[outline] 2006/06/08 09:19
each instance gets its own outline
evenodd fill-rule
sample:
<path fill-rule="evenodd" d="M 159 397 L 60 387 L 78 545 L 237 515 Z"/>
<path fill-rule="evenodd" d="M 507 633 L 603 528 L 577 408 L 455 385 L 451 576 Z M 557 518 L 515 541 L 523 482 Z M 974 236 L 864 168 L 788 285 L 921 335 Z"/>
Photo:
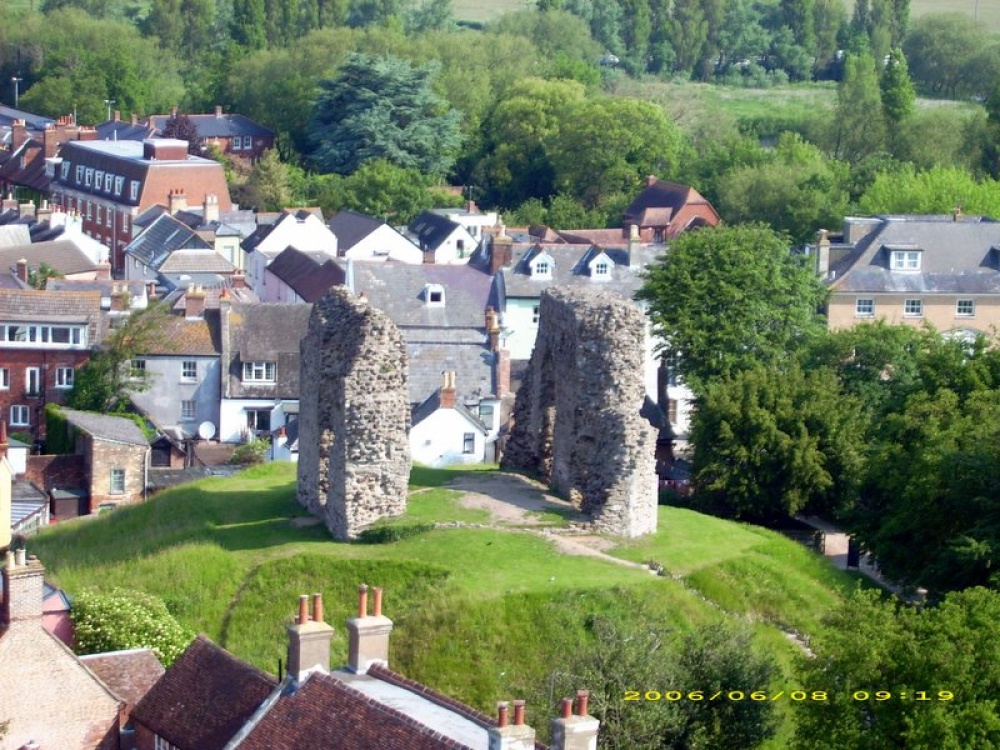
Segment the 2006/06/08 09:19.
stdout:
<path fill-rule="evenodd" d="M 784 699 L 796 702 L 809 701 L 829 701 L 830 691 L 819 690 L 765 691 L 722 690 L 708 691 L 701 690 L 683 691 L 674 690 L 660 691 L 652 690 L 648 691 L 626 690 L 623 699 L 630 702 L 641 701 L 663 701 L 674 702 L 683 700 L 696 701 L 715 701 L 719 700 L 734 701 L 776 701 Z M 917 691 L 857 690 L 850 694 L 854 701 L 882 701 L 897 700 L 930 701 L 950 701 L 955 699 L 955 692 L 946 690 L 935 691 L 915 690 Z"/>

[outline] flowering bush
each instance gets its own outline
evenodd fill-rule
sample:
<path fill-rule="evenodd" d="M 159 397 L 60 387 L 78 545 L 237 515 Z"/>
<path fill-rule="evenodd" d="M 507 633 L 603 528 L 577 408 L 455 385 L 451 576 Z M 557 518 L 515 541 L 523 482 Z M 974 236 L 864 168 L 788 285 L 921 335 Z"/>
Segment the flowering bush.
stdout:
<path fill-rule="evenodd" d="M 162 599 L 139 591 L 117 588 L 108 593 L 84 591 L 73 600 L 71 615 L 75 626 L 76 648 L 79 655 L 143 647 L 151 648 L 164 666 L 169 666 L 187 646 L 193 636 L 172 617 Z"/>

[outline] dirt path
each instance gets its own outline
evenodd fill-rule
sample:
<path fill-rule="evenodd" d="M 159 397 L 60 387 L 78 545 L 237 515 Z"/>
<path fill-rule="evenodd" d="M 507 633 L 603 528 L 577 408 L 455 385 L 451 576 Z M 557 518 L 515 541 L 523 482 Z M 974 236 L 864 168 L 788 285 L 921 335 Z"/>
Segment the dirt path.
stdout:
<path fill-rule="evenodd" d="M 645 569 L 643 565 L 609 555 L 605 551 L 615 545 L 613 541 L 594 534 L 581 533 L 579 528 L 549 525 L 541 515 L 546 512 L 555 513 L 573 523 L 583 523 L 587 518 L 574 509 L 571 504 L 547 492 L 543 484 L 520 475 L 500 472 L 463 474 L 445 487 L 464 493 L 459 502 L 463 507 L 487 510 L 491 515 L 490 525 L 495 528 L 523 527 L 552 542 L 561 554 L 587 556 L 629 567 Z M 544 526 L 544 529 L 532 530 L 531 526 Z"/>

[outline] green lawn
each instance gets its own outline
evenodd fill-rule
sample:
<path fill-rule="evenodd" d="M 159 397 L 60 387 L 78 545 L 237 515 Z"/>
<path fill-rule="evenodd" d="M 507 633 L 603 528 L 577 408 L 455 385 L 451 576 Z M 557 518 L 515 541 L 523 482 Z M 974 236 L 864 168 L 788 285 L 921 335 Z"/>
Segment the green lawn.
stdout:
<path fill-rule="evenodd" d="M 599 558 L 559 554 L 548 539 L 528 529 L 432 528 L 425 525 L 447 520 L 485 521 L 485 511 L 459 507 L 456 493 L 443 487 L 457 471 L 414 469 L 407 514 L 390 525 L 419 526 L 398 541 L 378 544 L 332 542 L 323 526 L 311 523 L 294 498 L 294 466 L 271 463 L 226 479 L 207 479 L 160 494 L 145 504 L 47 529 L 32 540 L 29 548 L 45 562 L 51 578 L 71 593 L 86 588 L 131 587 L 161 596 L 184 627 L 204 633 L 233 652 L 273 673 L 285 653 L 284 626 L 291 621 L 299 594 L 323 591 L 330 623 L 341 622 L 353 612 L 358 582 L 384 587 L 386 613 L 396 622 L 391 658 L 399 670 L 488 711 L 498 696 L 523 695 L 547 712 L 548 689 L 575 687 L 561 682 L 571 656 L 591 642 L 587 625 L 596 614 L 678 630 L 732 615 L 755 623 L 761 645 L 777 655 L 791 687 L 794 649 L 778 628 L 815 632 L 822 615 L 853 582 L 821 559 L 777 534 L 675 508 L 660 507 L 660 531 L 652 537 L 621 544 L 610 553 L 634 562 L 658 561 L 670 574 L 664 576 Z M 334 643 L 334 663 L 346 660 L 345 636 L 338 628 Z M 566 521 L 554 514 L 553 526 Z M 543 715 L 528 720 L 544 723 Z"/>

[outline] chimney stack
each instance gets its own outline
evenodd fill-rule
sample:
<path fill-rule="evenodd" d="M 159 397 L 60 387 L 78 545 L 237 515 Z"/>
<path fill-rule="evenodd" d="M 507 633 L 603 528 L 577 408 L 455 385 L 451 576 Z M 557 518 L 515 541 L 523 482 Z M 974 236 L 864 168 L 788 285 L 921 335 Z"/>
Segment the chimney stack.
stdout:
<path fill-rule="evenodd" d="M 443 383 L 441 387 L 439 396 L 440 408 L 447 409 L 454 409 L 456 404 L 455 371 L 445 371 L 443 375 Z"/>
<path fill-rule="evenodd" d="M 196 286 L 192 284 L 188 288 L 185 294 L 185 317 L 188 319 L 195 319 L 202 318 L 204 313 L 206 293 L 200 285 Z"/>
<path fill-rule="evenodd" d="M 246 280 L 244 271 L 238 269 L 230 276 L 230 284 L 233 289 L 246 289 Z"/>
<path fill-rule="evenodd" d="M 635 268 L 638 264 L 638 248 L 640 241 L 640 233 L 638 225 L 634 224 L 629 224 L 629 234 L 627 255 L 629 268 Z"/>
<path fill-rule="evenodd" d="M 18 279 L 25 283 L 28 283 L 28 263 L 25 258 L 21 258 L 16 261 L 16 275 Z"/>
<path fill-rule="evenodd" d="M 111 266 L 110 262 L 105 261 L 95 265 L 95 280 L 111 280 Z"/>
<path fill-rule="evenodd" d="M 15 151 L 29 139 L 26 123 L 23 119 L 17 119 L 13 121 L 11 131 L 11 152 Z"/>
<path fill-rule="evenodd" d="M 551 750 L 597 750 L 597 738 L 600 722 L 596 719 L 588 715 L 589 692 L 580 689 L 577 693 L 576 712 L 573 711 L 573 701 L 569 698 L 563 698 L 561 715 L 551 720 Z"/>
<path fill-rule="evenodd" d="M 113 312 L 124 312 L 128 310 L 130 306 L 129 292 L 127 284 L 121 286 L 113 283 L 110 298 L 110 310 Z"/>
<path fill-rule="evenodd" d="M 43 200 L 36 213 L 36 221 L 40 223 L 48 221 L 54 212 L 48 200 Z"/>
<path fill-rule="evenodd" d="M 388 656 L 389 638 L 393 625 L 392 621 L 381 614 L 382 589 L 373 588 L 374 614 L 368 615 L 368 586 L 362 583 L 359 587 L 358 615 L 347 620 L 349 643 L 348 670 L 356 674 L 365 674 L 371 666 L 378 664 L 388 667 Z"/>
<path fill-rule="evenodd" d="M 214 194 L 206 194 L 203 203 L 203 224 L 207 224 L 219 221 L 219 207 L 218 196 Z"/>
<path fill-rule="evenodd" d="M 288 649 L 288 676 L 300 682 L 312 671 L 328 672 L 330 660 L 330 650 L 334 629 L 323 620 L 322 594 L 316 593 L 312 595 L 312 610 L 310 614 L 309 595 L 300 595 L 298 614 L 295 623 L 287 628 L 289 638 Z"/>
<path fill-rule="evenodd" d="M 187 206 L 187 199 L 184 189 L 171 189 L 168 194 L 168 210 L 171 215 L 175 214 L 180 211 L 186 210 Z"/>
<path fill-rule="evenodd" d="M 507 235 L 505 226 L 501 224 L 499 234 L 493 237 L 491 241 L 490 258 L 490 274 L 495 275 L 500 269 L 510 265 L 513 253 L 513 239 Z"/>
<path fill-rule="evenodd" d="M 218 118 L 222 118 L 223 114 L 223 107 L 220 105 L 215 105 L 215 117 Z"/>
<path fill-rule="evenodd" d="M 4 212 L 9 211 L 17 211 L 18 207 L 18 202 L 13 196 L 12 192 L 9 192 L 6 198 L 4 198 L 0 206 Z"/>
<path fill-rule="evenodd" d="M 498 320 L 498 315 L 492 306 L 486 307 L 485 324 L 489 341 L 489 347 L 491 352 L 497 352 L 500 347 L 500 335 L 501 331 Z"/>
<path fill-rule="evenodd" d="M 508 702 L 502 702 L 498 704 L 498 726 L 488 729 L 488 750 L 535 750 L 535 730 L 524 723 L 525 713 L 525 700 L 514 700 L 513 724 L 509 722 Z"/>
<path fill-rule="evenodd" d="M 495 353 L 495 395 L 502 398 L 511 392 L 511 358 L 509 349 L 498 349 Z"/>
<path fill-rule="evenodd" d="M 9 444 L 7 428 L 7 424 L 5 420 L 0 420 L 0 458 L 3 458 L 6 454 Z"/>
<path fill-rule="evenodd" d="M 830 250 L 831 244 L 829 238 L 829 232 L 825 229 L 819 229 L 817 233 L 816 252 L 816 271 L 818 276 L 825 279 L 829 272 L 830 258 Z"/>
<path fill-rule="evenodd" d="M 34 621 L 41 622 L 43 611 L 43 595 L 44 567 L 35 556 L 26 557 L 25 549 L 21 548 L 13 554 L 8 554 L 7 566 L 4 572 L 2 613 L 0 613 L 0 622 L 11 625 L 23 621 Z"/>
<path fill-rule="evenodd" d="M 33 199 L 18 205 L 19 218 L 27 218 L 31 219 L 35 218 L 36 209 Z"/>

